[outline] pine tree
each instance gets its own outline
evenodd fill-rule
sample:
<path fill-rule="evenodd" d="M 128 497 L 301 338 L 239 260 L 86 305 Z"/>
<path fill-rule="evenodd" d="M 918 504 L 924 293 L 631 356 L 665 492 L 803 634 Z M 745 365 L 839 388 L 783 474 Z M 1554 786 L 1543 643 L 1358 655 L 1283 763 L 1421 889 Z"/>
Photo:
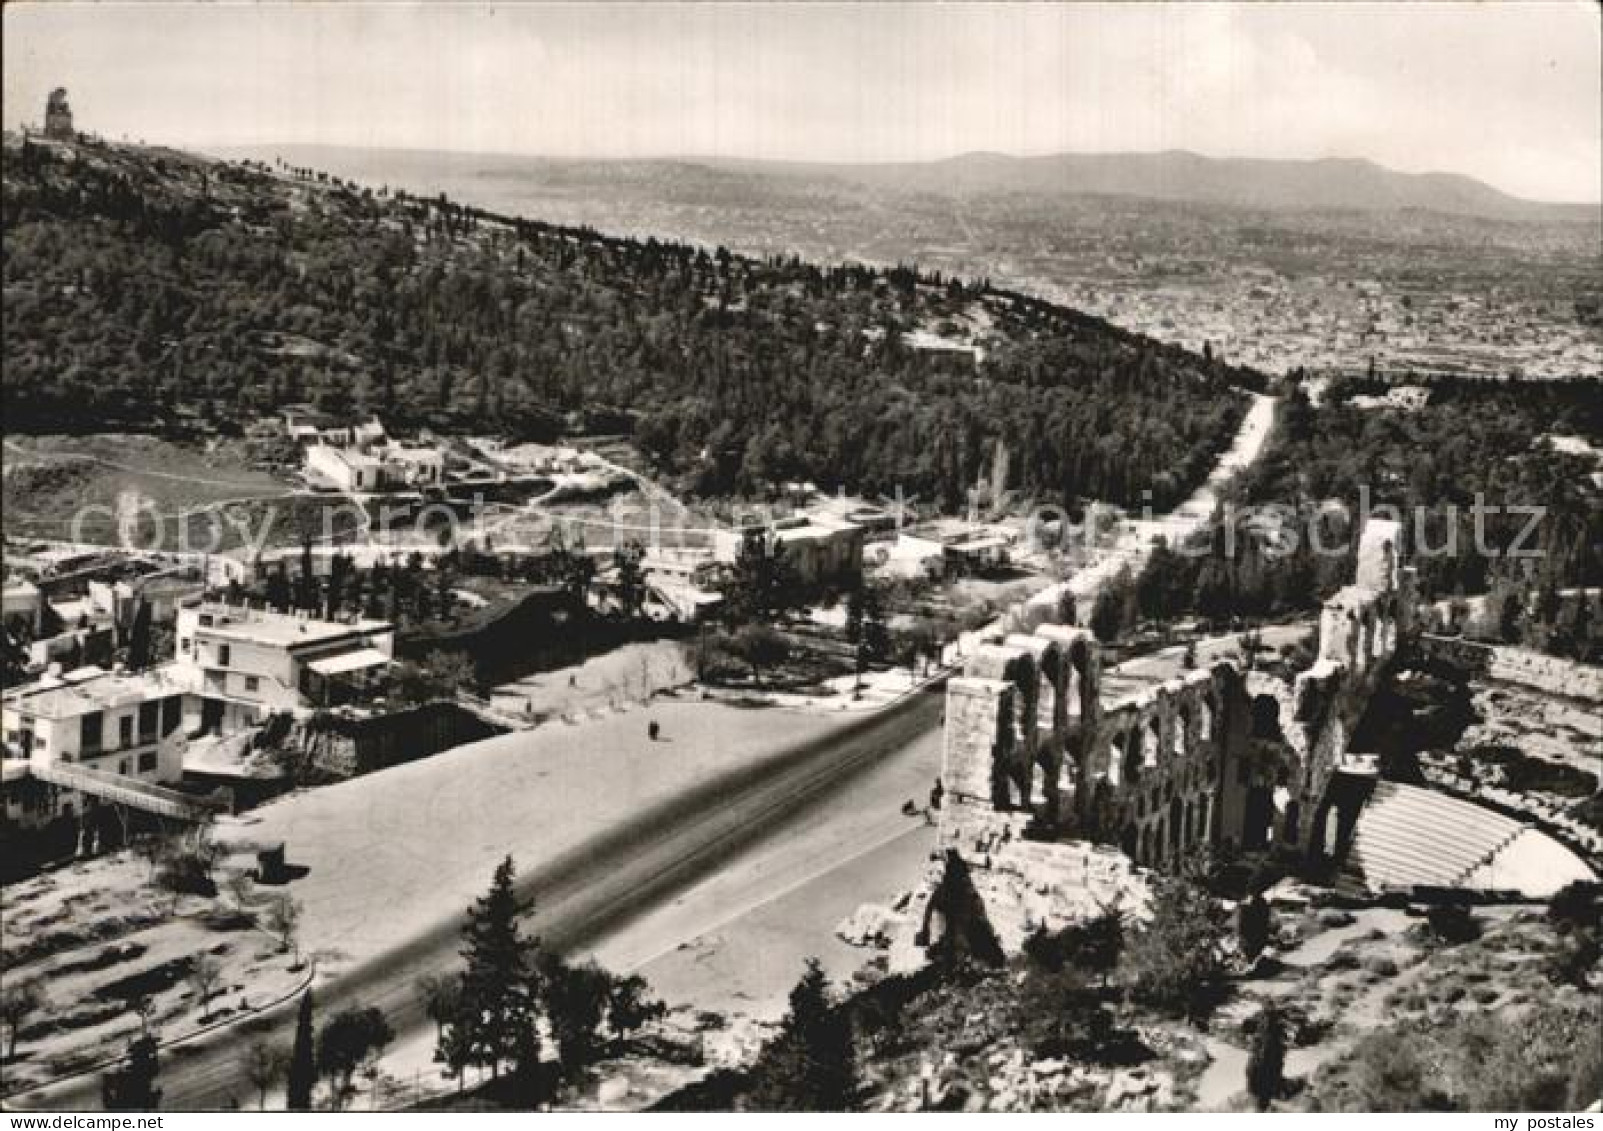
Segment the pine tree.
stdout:
<path fill-rule="evenodd" d="M 287 1109 L 293 1111 L 308 1111 L 312 1109 L 312 1098 L 316 1075 L 312 993 L 309 989 L 302 997 L 299 1008 L 296 1029 L 287 1076 Z"/>
<path fill-rule="evenodd" d="M 315 576 L 311 541 L 308 537 L 302 541 L 300 575 L 297 582 L 297 608 L 313 614 L 318 613 L 318 584 Z"/>
<path fill-rule="evenodd" d="M 816 958 L 808 960 L 805 972 L 790 994 L 790 1006 L 778 1036 L 766 1047 L 757 1069 L 750 1102 L 755 1109 L 767 1111 L 848 1111 L 856 1106 L 858 1086 L 851 1022 L 845 1012 L 833 1006 L 829 1000 L 828 983 Z"/>
<path fill-rule="evenodd" d="M 267 577 L 265 598 L 268 605 L 277 612 L 288 612 L 290 604 L 290 587 L 284 563 L 281 559 Z"/>
<path fill-rule="evenodd" d="M 542 979 L 547 1019 L 557 1044 L 563 1073 L 571 1078 L 578 1075 L 599 1057 L 604 1046 L 600 1036 L 601 1027 L 606 1015 L 612 978 L 594 962 L 572 965 L 553 958 L 547 964 Z"/>
<path fill-rule="evenodd" d="M 845 615 L 844 630 L 845 639 L 850 643 L 857 644 L 862 638 L 865 610 L 865 593 L 863 585 L 856 585 L 847 594 L 847 603 Z"/>
<path fill-rule="evenodd" d="M 614 564 L 617 575 L 617 590 L 622 611 L 627 618 L 639 617 L 645 599 L 647 590 L 643 568 L 644 549 L 638 541 L 632 541 L 617 548 L 614 553 Z"/>
<path fill-rule="evenodd" d="M 528 1054 L 530 1041 L 539 1042 L 534 1033 L 537 941 L 522 938 L 517 919 L 527 909 L 519 904 L 514 888 L 515 868 L 509 855 L 496 869 L 489 891 L 468 910 L 462 954 L 467 966 L 461 982 L 465 1016 L 472 1020 L 475 1062 L 489 1067 L 493 1077 L 499 1077 L 503 1063 L 522 1061 Z"/>
<path fill-rule="evenodd" d="M 879 590 L 871 586 L 861 586 L 862 598 L 861 649 L 869 661 L 880 662 L 888 656 L 890 649 L 890 634 L 885 615 L 883 598 Z"/>

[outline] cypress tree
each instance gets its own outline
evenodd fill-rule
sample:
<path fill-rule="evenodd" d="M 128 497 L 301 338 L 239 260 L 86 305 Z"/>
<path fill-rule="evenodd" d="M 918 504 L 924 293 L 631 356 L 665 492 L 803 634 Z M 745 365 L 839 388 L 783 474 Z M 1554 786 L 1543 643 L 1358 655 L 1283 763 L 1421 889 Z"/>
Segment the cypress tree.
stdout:
<path fill-rule="evenodd" d="M 130 1044 L 127 1059 L 124 1065 L 106 1074 L 102 1082 L 103 1105 L 107 1111 L 154 1111 L 159 1108 L 162 1092 L 156 1085 L 158 1070 L 157 1043 L 152 1036 L 140 1036 Z"/>
<path fill-rule="evenodd" d="M 135 672 L 142 671 L 149 666 L 151 639 L 151 609 L 149 603 L 143 598 L 139 598 L 131 625 L 129 638 L 128 669 Z"/>
<path fill-rule="evenodd" d="M 1272 922 L 1269 906 L 1260 893 L 1256 894 L 1238 906 L 1237 913 L 1238 938 L 1242 953 L 1249 959 L 1254 959 L 1262 952 L 1269 939 Z"/>
<path fill-rule="evenodd" d="M 1261 1014 L 1246 1070 L 1247 1086 L 1261 1111 L 1266 1110 L 1282 1089 L 1286 1044 L 1284 1020 L 1276 1007 L 1271 1004 Z"/>
<path fill-rule="evenodd" d="M 942 878 L 931 896 L 925 929 L 927 937 L 938 916 L 941 930 L 938 937 L 929 937 L 927 945 L 930 957 L 938 964 L 949 969 L 972 963 L 994 968 L 1004 964 L 1005 956 L 965 861 L 955 850 L 947 850 Z"/>
<path fill-rule="evenodd" d="M 316 1077 L 316 1073 L 312 1009 L 312 994 L 309 989 L 303 996 L 300 1004 L 294 1041 L 287 1077 L 287 1109 L 293 1111 L 309 1111 L 312 1107 L 312 1095 Z"/>

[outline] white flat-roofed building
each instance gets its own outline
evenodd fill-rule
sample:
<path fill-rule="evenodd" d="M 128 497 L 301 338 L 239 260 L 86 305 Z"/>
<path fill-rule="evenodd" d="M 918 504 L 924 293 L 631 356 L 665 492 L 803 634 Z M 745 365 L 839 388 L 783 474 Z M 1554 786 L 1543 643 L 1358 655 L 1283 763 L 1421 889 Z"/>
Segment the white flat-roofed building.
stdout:
<path fill-rule="evenodd" d="M 4 815 L 8 824 L 29 829 L 84 809 L 85 801 L 70 784 L 74 774 L 110 783 L 122 778 L 146 786 L 178 783 L 183 775 L 185 687 L 164 669 L 133 675 L 90 667 L 60 675 L 51 673 L 37 682 L 7 693 L 0 708 L 0 728 L 4 741 Z"/>
<path fill-rule="evenodd" d="M 356 425 L 352 430 L 351 441 L 354 445 L 365 450 L 377 446 L 381 446 L 388 442 L 388 436 L 385 428 L 381 421 L 375 417 L 364 423 Z"/>
<path fill-rule="evenodd" d="M 379 452 L 383 464 L 385 479 L 390 482 L 413 487 L 436 486 L 444 481 L 446 462 L 444 452 L 432 445 L 393 442 Z"/>
<path fill-rule="evenodd" d="M 45 600 L 39 588 L 28 580 L 18 579 L 6 581 L 0 601 L 0 614 L 6 619 L 16 618 L 27 623 L 30 631 L 36 634 L 42 625 Z"/>
<path fill-rule="evenodd" d="M 385 484 L 385 466 L 382 460 L 359 450 L 325 444 L 313 444 L 305 450 L 304 467 L 307 480 L 315 486 L 328 486 L 344 492 L 367 492 L 381 490 Z"/>
<path fill-rule="evenodd" d="M 323 703 L 328 696 L 330 679 L 350 683 L 383 674 L 393 657 L 394 627 L 386 621 L 360 620 L 350 623 L 314 619 L 303 615 L 209 602 L 179 609 L 177 628 L 177 655 L 175 665 L 193 693 L 203 699 L 201 728 L 228 731 L 251 724 L 273 711 L 311 707 Z"/>
<path fill-rule="evenodd" d="M 655 619 L 672 619 L 690 623 L 701 620 L 719 608 L 725 600 L 717 585 L 723 568 L 714 558 L 713 551 L 705 549 L 658 549 L 646 554 L 642 562 L 642 570 L 648 591 L 644 605 L 645 613 Z"/>
<path fill-rule="evenodd" d="M 1013 536 L 1003 528 L 956 521 L 938 520 L 912 529 L 899 531 L 896 541 L 878 556 L 881 571 L 895 576 L 936 578 L 985 573 L 1007 567 Z"/>
<path fill-rule="evenodd" d="M 860 525 L 826 513 L 790 516 L 758 529 L 764 529 L 771 543 L 782 547 L 786 558 L 796 571 L 803 584 L 812 585 L 835 582 L 848 583 L 861 574 L 865 533 Z M 735 563 L 746 536 L 752 528 L 714 531 L 713 546 L 716 560 L 725 564 Z"/>

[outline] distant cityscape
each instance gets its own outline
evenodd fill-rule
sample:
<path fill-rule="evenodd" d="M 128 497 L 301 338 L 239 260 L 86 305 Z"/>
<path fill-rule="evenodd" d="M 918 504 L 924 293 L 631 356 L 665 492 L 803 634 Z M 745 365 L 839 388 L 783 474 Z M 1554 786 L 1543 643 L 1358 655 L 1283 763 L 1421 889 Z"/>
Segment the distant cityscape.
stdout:
<path fill-rule="evenodd" d="M 1393 378 L 1443 374 L 1554 379 L 1603 376 L 1603 329 L 1577 321 L 1558 300 L 1538 298 L 1507 289 L 1476 293 L 1431 289 L 1402 289 L 1375 279 L 1289 278 L 1266 269 L 1241 268 L 1203 284 L 1161 283 L 1150 286 L 1087 281 L 1049 288 L 1055 299 L 1103 317 L 1124 328 L 1200 351 L 1206 346 L 1223 359 L 1278 375 L 1293 371 L 1363 373 L 1370 367 Z"/>
<path fill-rule="evenodd" d="M 1603 233 L 1584 212 L 1509 218 L 1411 210 L 1371 211 L 1236 207 L 1202 202 L 1056 193 L 1038 187 L 1004 192 L 933 192 L 928 184 L 851 178 L 834 166 L 812 172 L 752 163 L 734 168 L 690 162 L 613 162 L 288 147 L 288 157 L 362 182 L 436 191 L 488 207 L 638 237 L 664 232 L 749 254 L 896 264 L 914 256 L 921 269 L 982 278 L 1098 315 L 1124 328 L 1280 375 L 1301 368 L 1313 373 L 1413 378 L 1443 374 L 1535 378 L 1597 377 L 1603 370 Z M 255 148 L 251 155 L 270 158 L 280 151 Z"/>

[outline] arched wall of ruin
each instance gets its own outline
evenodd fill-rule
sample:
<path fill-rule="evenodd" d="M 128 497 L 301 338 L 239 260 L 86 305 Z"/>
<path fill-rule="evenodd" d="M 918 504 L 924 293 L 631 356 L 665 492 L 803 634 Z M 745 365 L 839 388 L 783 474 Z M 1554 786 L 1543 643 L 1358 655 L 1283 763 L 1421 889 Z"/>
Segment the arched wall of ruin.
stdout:
<path fill-rule="evenodd" d="M 1360 550 L 1359 581 L 1327 600 L 1319 616 L 1317 662 L 1298 679 L 1279 720 L 1285 733 L 1267 739 L 1297 753 L 1296 767 L 1275 763 L 1278 781 L 1266 782 L 1245 771 L 1252 733 L 1245 673 L 1229 660 L 1187 673 L 1131 700 L 1105 704 L 1101 698 L 1100 648 L 1089 630 L 1070 625 L 1046 624 L 982 644 L 968 660 L 963 677 L 951 680 L 943 767 L 948 794 L 964 805 L 996 810 L 1043 804 L 1048 817 L 1071 811 L 1081 817 L 1075 835 L 1096 836 L 1131 846 L 1144 864 L 1183 855 L 1209 844 L 1288 836 L 1311 845 L 1325 834 L 1318 808 L 1374 681 L 1394 653 L 1406 625 L 1412 571 L 1398 568 L 1393 535 L 1366 527 Z M 1282 786 L 1292 799 L 1284 813 L 1264 812 L 1261 791 L 1249 807 L 1247 793 Z M 1041 769 L 1040 790 L 1034 790 L 1035 769 Z"/>

